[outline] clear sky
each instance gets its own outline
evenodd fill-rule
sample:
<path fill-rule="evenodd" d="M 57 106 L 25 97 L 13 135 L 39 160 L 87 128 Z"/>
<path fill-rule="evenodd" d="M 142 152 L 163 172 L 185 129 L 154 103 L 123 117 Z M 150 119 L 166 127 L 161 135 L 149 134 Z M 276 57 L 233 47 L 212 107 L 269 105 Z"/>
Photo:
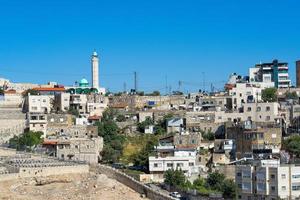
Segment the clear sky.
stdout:
<path fill-rule="evenodd" d="M 202 88 L 204 81 L 207 89 L 211 82 L 215 87 L 220 88 L 230 73 L 235 72 L 247 75 L 247 69 L 260 61 L 265 62 L 271 61 L 275 58 L 289 63 L 291 80 L 295 83 L 295 61 L 300 58 L 300 1 L 295 0 L 163 0 L 46 0 L 0 0 L 0 77 L 7 78 L 14 82 L 29 82 L 44 83 L 50 81 L 56 81 L 62 84 L 71 84 L 84 77 L 91 80 L 90 56 L 95 48 L 100 56 L 100 84 L 113 91 L 122 90 L 125 81 L 128 89 L 133 87 L 133 72 L 138 71 L 138 87 L 142 90 L 165 90 L 167 76 L 167 85 L 171 85 L 173 90 L 177 89 L 179 80 L 183 81 L 182 89 L 192 91 Z"/>

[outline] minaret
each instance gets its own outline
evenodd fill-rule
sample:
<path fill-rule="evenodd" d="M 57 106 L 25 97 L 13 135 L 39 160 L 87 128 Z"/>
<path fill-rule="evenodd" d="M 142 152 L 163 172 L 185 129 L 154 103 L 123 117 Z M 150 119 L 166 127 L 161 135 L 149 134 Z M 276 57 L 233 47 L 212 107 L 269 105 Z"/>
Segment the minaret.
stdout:
<path fill-rule="evenodd" d="M 92 69 L 92 88 L 95 88 L 99 90 L 99 60 L 98 55 L 96 51 L 94 51 L 91 59 Z"/>

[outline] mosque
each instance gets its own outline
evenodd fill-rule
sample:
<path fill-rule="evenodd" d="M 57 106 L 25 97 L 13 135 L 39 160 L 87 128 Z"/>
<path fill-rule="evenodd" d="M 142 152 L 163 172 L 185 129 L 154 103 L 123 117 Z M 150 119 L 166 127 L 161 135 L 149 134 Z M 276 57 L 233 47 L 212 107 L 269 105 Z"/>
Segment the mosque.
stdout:
<path fill-rule="evenodd" d="M 96 51 L 94 51 L 91 57 L 91 64 L 92 78 L 91 76 L 92 81 L 92 85 L 90 85 L 87 79 L 83 78 L 78 82 L 76 80 L 75 85 L 76 86 L 68 87 L 67 92 L 71 93 L 72 94 L 85 94 L 96 93 L 105 94 L 105 88 L 100 87 L 99 84 L 99 59 L 98 55 Z"/>

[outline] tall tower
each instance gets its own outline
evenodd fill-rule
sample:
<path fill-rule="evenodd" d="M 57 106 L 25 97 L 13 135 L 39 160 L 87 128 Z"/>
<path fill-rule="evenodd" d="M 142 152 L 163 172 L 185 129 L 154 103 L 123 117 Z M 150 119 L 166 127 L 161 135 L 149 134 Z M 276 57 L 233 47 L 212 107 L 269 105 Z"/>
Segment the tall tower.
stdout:
<path fill-rule="evenodd" d="M 92 88 L 95 88 L 99 90 L 99 60 L 98 55 L 96 51 L 94 51 L 92 55 L 91 61 L 92 69 Z"/>
<path fill-rule="evenodd" d="M 296 61 L 296 87 L 299 88 L 300 88 L 300 60 Z"/>

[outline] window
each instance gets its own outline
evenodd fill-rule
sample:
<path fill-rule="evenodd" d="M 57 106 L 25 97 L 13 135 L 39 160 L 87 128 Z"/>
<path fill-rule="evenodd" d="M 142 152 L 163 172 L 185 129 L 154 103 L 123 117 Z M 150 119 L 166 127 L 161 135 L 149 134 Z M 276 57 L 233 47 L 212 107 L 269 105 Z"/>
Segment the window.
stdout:
<path fill-rule="evenodd" d="M 266 121 L 270 121 L 270 116 L 266 116 Z"/>
<path fill-rule="evenodd" d="M 293 183 L 292 186 L 292 190 L 295 191 L 299 191 L 300 189 L 300 183 Z"/>
<path fill-rule="evenodd" d="M 265 191 L 266 189 L 265 183 L 258 183 L 257 186 L 257 191 Z"/>
<path fill-rule="evenodd" d="M 261 111 L 261 107 L 257 107 L 257 110 L 255 111 L 260 112 Z"/>
<path fill-rule="evenodd" d="M 271 191 L 273 191 L 274 192 L 276 188 L 275 186 L 271 186 Z"/>
<path fill-rule="evenodd" d="M 251 111 L 251 107 L 248 107 L 247 110 L 249 113 Z"/>
<path fill-rule="evenodd" d="M 273 174 L 271 174 L 271 179 L 275 179 L 275 175 Z"/>
<path fill-rule="evenodd" d="M 167 163 L 167 167 L 173 167 L 173 163 Z"/>
<path fill-rule="evenodd" d="M 189 166 L 194 166 L 194 164 L 195 163 L 191 162 L 190 161 Z"/>
<path fill-rule="evenodd" d="M 242 190 L 251 190 L 251 183 L 243 183 L 242 186 Z"/>
<path fill-rule="evenodd" d="M 268 105 L 266 108 L 266 111 L 270 111 L 270 107 Z"/>
<path fill-rule="evenodd" d="M 296 175 L 292 175 L 293 180 L 294 179 L 296 179 L 300 178 L 300 174 L 294 174 Z"/>
<path fill-rule="evenodd" d="M 192 144 L 195 144 L 195 140 L 193 138 L 192 140 Z"/>
<path fill-rule="evenodd" d="M 154 167 L 158 167 L 158 163 L 154 163 Z"/>
<path fill-rule="evenodd" d="M 242 175 L 244 179 L 245 178 L 251 178 L 251 172 L 249 171 L 243 171 Z"/>
<path fill-rule="evenodd" d="M 242 176 L 242 174 L 243 173 L 239 172 L 237 174 L 238 177 Z"/>
<path fill-rule="evenodd" d="M 183 167 L 183 163 L 177 163 L 177 167 Z"/>
<path fill-rule="evenodd" d="M 281 178 L 284 179 L 286 179 L 286 174 L 281 174 Z"/>
<path fill-rule="evenodd" d="M 37 110 L 37 107 L 35 106 L 30 108 L 32 108 L 32 110 Z"/>
<path fill-rule="evenodd" d="M 281 189 L 282 191 L 286 191 L 286 186 L 282 186 Z"/>

